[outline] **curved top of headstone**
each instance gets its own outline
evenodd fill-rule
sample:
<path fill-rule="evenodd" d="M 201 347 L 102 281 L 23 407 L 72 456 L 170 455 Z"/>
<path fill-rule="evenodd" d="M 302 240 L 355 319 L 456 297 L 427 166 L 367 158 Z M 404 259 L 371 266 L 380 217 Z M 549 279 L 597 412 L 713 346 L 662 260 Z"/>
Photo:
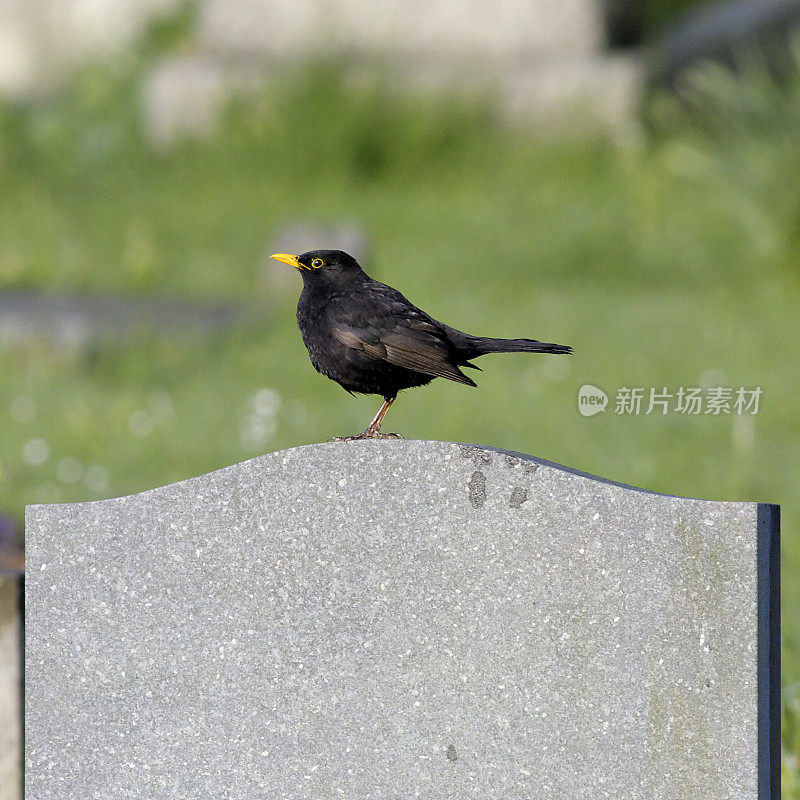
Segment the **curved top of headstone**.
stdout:
<path fill-rule="evenodd" d="M 290 465 L 301 468 L 305 464 L 309 482 L 324 485 L 332 476 L 337 475 L 336 487 L 345 488 L 348 482 L 338 483 L 342 476 L 362 470 L 367 470 L 374 480 L 392 481 L 396 476 L 395 471 L 400 466 L 406 481 L 415 473 L 422 486 L 434 476 L 456 482 L 462 480 L 465 469 L 469 479 L 485 485 L 488 468 L 499 482 L 498 491 L 504 486 L 518 497 L 535 484 L 547 483 L 547 491 L 578 490 L 624 496 L 628 491 L 676 500 L 695 499 L 661 493 L 604 478 L 531 455 L 489 446 L 430 440 L 403 440 L 368 440 L 311 444 L 274 452 L 175 483 L 138 493 L 129 497 L 159 493 L 192 493 L 206 486 L 231 486 L 238 481 L 269 480 Z M 483 505 L 482 494 L 474 485 L 466 494 L 475 507 Z M 111 503 L 126 499 L 118 497 L 89 503 Z M 67 503 L 59 506 L 87 505 L 85 503 Z M 528 476 L 525 481 L 515 480 L 515 476 Z M 712 501 L 697 499 L 699 503 L 732 501 Z M 29 513 L 38 506 L 28 505 Z"/>

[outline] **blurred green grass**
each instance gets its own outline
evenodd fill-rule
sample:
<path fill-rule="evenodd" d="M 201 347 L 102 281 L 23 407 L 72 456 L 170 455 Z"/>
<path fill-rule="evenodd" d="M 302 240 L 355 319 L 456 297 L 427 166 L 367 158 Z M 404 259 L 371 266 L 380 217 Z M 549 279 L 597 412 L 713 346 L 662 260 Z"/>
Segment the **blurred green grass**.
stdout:
<path fill-rule="evenodd" d="M 274 450 L 361 430 L 377 408 L 378 398 L 353 398 L 312 370 L 296 329 L 293 296 L 272 295 L 263 273 L 272 232 L 289 220 L 358 220 L 374 243 L 366 270 L 453 326 L 480 334 L 533 337 L 574 345 L 571 359 L 515 355 L 484 358 L 477 391 L 440 381 L 400 397 L 385 425 L 410 437 L 470 441 L 527 452 L 613 479 L 667 493 L 705 498 L 780 502 L 783 515 L 784 680 L 788 688 L 800 681 L 800 591 L 797 583 L 800 493 L 798 446 L 800 257 L 800 82 L 778 89 L 731 83 L 726 76 L 703 71 L 683 107 L 658 100 L 654 131 L 615 138 L 587 129 L 556 139 L 502 119 L 487 93 L 456 97 L 411 97 L 377 79 L 350 83 L 331 65 L 281 75 L 234 101 L 213 137 L 156 151 L 143 140 L 139 98 L 141 65 L 87 70 L 65 94 L 29 105 L 4 105 L 0 113 L 0 287 L 119 292 L 147 297 L 152 293 L 237 300 L 265 310 L 244 328 L 187 339 L 143 333 L 126 343 L 99 340 L 86 348 L 55 348 L 47 341 L 0 347 L 0 510 L 21 517 L 24 503 L 86 500 L 144 490 Z M 585 382 L 604 388 L 612 400 L 619 387 L 761 386 L 761 408 L 756 416 L 617 415 L 579 416 L 575 397 Z M 800 797 L 798 711 L 794 688 L 784 704 L 785 796 Z"/>

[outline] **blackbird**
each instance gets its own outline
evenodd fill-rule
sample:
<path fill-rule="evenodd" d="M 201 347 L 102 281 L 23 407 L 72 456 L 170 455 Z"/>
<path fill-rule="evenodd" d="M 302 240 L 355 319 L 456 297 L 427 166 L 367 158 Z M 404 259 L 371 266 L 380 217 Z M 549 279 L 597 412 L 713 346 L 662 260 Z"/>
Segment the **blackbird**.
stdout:
<path fill-rule="evenodd" d="M 427 384 L 437 376 L 474 387 L 476 383 L 461 371 L 461 367 L 481 370 L 470 360 L 488 353 L 518 352 L 571 353 L 572 347 L 529 339 L 503 339 L 472 336 L 439 322 L 411 303 L 398 291 L 369 277 L 353 257 L 340 250 L 314 250 L 299 255 L 275 254 L 270 257 L 299 269 L 304 283 L 297 309 L 298 324 L 312 363 L 319 372 L 338 383 L 349 393 L 381 394 L 384 401 L 375 417 L 362 434 L 339 440 L 378 438 L 398 438 L 396 434 L 381 434 L 380 428 L 387 411 L 400 390 Z"/>

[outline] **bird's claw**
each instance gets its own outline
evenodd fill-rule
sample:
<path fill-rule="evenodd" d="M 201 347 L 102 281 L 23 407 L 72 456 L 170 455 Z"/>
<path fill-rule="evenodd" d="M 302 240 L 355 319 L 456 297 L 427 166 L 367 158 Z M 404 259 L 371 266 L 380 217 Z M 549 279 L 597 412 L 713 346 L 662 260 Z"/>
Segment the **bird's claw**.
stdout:
<path fill-rule="evenodd" d="M 363 432 L 363 433 L 351 436 L 343 437 L 332 437 L 328 439 L 328 442 L 344 442 L 371 439 L 401 439 L 405 438 L 401 434 L 395 433 L 391 433 L 371 432 L 367 430 Z"/>

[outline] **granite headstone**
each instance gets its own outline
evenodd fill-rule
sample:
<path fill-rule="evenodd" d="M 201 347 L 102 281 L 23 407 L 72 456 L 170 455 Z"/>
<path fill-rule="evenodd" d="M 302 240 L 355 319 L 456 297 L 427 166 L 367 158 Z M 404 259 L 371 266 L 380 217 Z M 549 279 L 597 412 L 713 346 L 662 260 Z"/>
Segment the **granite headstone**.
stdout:
<path fill-rule="evenodd" d="M 601 480 L 517 453 L 431 441 L 363 441 L 307 446 L 272 454 L 144 494 L 99 502 L 29 507 L 27 521 L 26 787 L 31 800 L 195 800 L 308 800 L 387 798 L 646 800 L 766 800 L 778 797 L 778 507 L 748 502 L 711 502 L 654 494 Z"/>

